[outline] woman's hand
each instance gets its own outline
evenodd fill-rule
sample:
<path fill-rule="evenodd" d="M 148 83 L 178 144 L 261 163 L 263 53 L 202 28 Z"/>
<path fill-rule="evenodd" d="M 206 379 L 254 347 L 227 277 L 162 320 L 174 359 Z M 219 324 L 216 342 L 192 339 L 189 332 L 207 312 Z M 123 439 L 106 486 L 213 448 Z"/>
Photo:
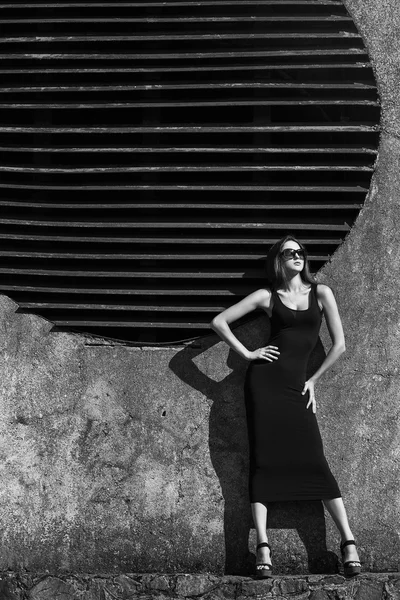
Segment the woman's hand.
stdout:
<path fill-rule="evenodd" d="M 304 395 L 307 391 L 308 389 L 309 393 L 309 399 L 306 408 L 307 410 L 311 405 L 312 409 L 312 411 L 315 415 L 316 411 L 316 404 L 314 386 L 314 381 L 310 379 L 310 380 L 306 381 L 303 388 L 302 395 Z"/>
<path fill-rule="evenodd" d="M 258 359 L 262 359 L 271 362 L 278 359 L 279 354 L 278 347 L 270 345 L 262 347 L 249 353 L 247 357 L 247 361 L 252 361 Z"/>

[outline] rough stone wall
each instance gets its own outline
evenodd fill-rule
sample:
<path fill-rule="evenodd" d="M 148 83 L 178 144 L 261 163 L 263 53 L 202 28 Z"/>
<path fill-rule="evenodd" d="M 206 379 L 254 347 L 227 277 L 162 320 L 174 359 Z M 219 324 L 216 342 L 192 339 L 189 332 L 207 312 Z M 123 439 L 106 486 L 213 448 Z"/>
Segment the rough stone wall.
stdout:
<path fill-rule="evenodd" d="M 95 340 L 87 336 L 52 332 L 49 324 L 38 317 L 19 314 L 13 301 L 0 297 L 1 359 L 0 429 L 1 469 L 0 515 L 3 533 L 0 548 L 0 569 L 135 572 L 139 571 L 246 573 L 255 559 L 247 494 L 247 454 L 242 387 L 246 364 L 213 335 L 193 347 L 140 349 Z M 317 390 L 319 420 L 329 461 L 341 487 L 366 570 L 399 570 L 399 475 L 400 243 L 399 165 L 400 95 L 400 6 L 396 0 L 346 0 L 346 4 L 362 32 L 371 55 L 383 103 L 382 132 L 378 163 L 368 200 L 349 236 L 318 278 L 334 288 L 347 338 L 347 353 L 322 380 Z M 272 504 L 269 517 L 275 565 L 279 572 L 333 572 L 337 569 L 338 537 L 319 502 Z M 265 341 L 265 318 L 238 330 L 239 337 L 253 349 Z M 329 343 L 325 328 L 314 361 Z"/>
<path fill-rule="evenodd" d="M 347 580 L 340 575 L 275 578 L 271 580 L 255 581 L 246 577 L 181 574 L 174 575 L 158 574 L 121 574 L 114 576 L 103 574 L 92 575 L 88 574 L 75 575 L 67 574 L 56 577 L 44 574 L 10 573 L 0 573 L 0 599 L 5 600 L 81 600 L 188 600 L 194 598 L 201 600 L 290 600 L 344 600 L 398 600 L 400 592 L 400 574 L 367 574 L 352 580 Z"/>

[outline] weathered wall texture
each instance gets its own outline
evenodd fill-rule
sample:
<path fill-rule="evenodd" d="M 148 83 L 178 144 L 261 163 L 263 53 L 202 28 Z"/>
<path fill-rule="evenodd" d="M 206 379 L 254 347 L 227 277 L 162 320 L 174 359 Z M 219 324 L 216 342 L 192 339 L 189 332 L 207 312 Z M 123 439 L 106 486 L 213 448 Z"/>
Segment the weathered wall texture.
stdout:
<path fill-rule="evenodd" d="M 253 540 L 247 496 L 247 453 L 242 392 L 242 382 L 246 364 L 213 336 L 190 348 L 137 349 L 77 335 L 51 332 L 49 324 L 39 318 L 16 313 L 16 304 L 4 297 L 0 299 L 1 353 L 0 440 L 1 462 L 0 518 L 1 522 L 0 569 L 98 571 L 205 571 L 246 573 L 253 560 Z M 340 483 L 366 570 L 400 570 L 399 516 L 400 434 L 399 428 L 400 292 L 400 138 L 400 33 L 400 6 L 396 0 L 347 0 L 347 5 L 365 37 L 374 64 L 383 104 L 383 126 L 378 165 L 368 200 L 347 240 L 318 276 L 335 290 L 347 337 L 347 353 L 318 386 L 319 418 L 329 461 Z M 318 502 L 272 505 L 269 519 L 276 569 L 290 573 L 335 571 L 338 537 Z M 241 338 L 252 348 L 265 341 L 265 317 L 238 331 Z M 328 345 L 326 330 L 322 330 L 321 341 Z M 314 359 L 324 351 L 321 343 Z"/>
<path fill-rule="evenodd" d="M 61 574 L 55 575 L 7 572 L 0 575 L 0 599 L 5 600 L 81 600 L 189 600 L 194 598 L 198 600 L 253 600 L 257 599 L 286 600 L 303 600 L 307 598 L 313 600 L 398 600 L 400 589 L 400 574 L 364 574 L 352 580 L 346 579 L 340 575 L 318 575 L 277 577 L 273 579 L 258 581 L 245 577 L 228 575 L 219 577 L 211 574 L 117 574 L 113 575 Z"/>

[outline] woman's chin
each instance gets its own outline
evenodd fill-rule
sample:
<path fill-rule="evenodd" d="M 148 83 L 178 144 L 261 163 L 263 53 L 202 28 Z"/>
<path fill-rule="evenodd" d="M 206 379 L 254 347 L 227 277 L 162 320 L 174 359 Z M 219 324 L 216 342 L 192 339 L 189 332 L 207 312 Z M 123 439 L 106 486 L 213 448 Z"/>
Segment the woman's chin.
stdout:
<path fill-rule="evenodd" d="M 287 272 L 290 274 L 295 274 L 300 273 L 302 272 L 304 267 L 302 266 L 297 266 L 295 265 L 292 267 L 287 268 Z"/>

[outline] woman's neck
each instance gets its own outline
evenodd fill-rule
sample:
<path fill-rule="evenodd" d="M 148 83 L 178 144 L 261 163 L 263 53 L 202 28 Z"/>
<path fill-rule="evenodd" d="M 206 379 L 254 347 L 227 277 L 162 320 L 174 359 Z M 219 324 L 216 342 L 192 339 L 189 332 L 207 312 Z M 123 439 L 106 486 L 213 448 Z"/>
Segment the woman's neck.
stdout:
<path fill-rule="evenodd" d="M 288 292 L 297 293 L 304 289 L 305 286 L 300 274 L 296 272 L 290 279 L 290 275 L 288 279 L 287 287 L 282 289 Z"/>

